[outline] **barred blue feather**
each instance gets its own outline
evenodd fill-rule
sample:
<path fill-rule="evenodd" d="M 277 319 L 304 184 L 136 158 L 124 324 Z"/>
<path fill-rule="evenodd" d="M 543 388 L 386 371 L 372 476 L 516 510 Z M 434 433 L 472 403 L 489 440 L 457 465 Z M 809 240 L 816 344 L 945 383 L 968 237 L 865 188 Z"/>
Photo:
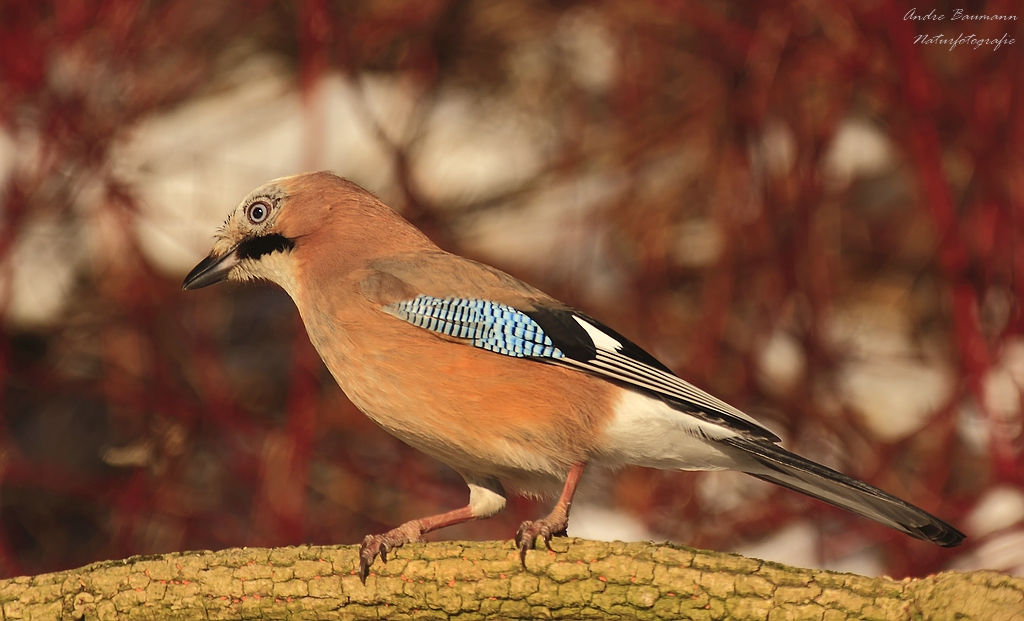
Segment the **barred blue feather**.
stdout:
<path fill-rule="evenodd" d="M 524 313 L 512 307 L 486 300 L 449 297 L 442 299 L 420 294 L 414 299 L 391 304 L 384 308 L 387 312 L 416 326 L 446 335 L 469 340 L 473 346 L 512 357 L 563 358 L 565 354 L 556 347 L 537 322 Z"/>

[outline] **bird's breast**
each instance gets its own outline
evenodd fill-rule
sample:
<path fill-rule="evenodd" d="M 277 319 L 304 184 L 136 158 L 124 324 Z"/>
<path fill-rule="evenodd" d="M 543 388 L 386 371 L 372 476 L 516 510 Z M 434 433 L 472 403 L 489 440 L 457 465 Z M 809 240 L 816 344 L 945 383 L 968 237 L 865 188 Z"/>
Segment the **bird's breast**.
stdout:
<path fill-rule="evenodd" d="M 573 370 L 482 350 L 426 331 L 387 314 L 374 305 L 299 308 L 312 342 L 342 389 L 358 408 L 394 435 L 464 473 L 485 474 L 506 478 L 532 474 L 562 477 L 574 462 L 587 460 L 598 443 L 599 430 L 611 414 L 614 386 Z"/>

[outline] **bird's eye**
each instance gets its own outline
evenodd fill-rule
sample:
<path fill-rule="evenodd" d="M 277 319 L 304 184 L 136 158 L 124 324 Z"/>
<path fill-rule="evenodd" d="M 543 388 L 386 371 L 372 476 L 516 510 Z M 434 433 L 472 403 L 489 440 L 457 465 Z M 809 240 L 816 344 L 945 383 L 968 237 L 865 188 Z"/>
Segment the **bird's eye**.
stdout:
<path fill-rule="evenodd" d="M 256 201 L 247 208 L 247 216 L 251 223 L 256 224 L 262 223 L 267 217 L 269 215 L 270 207 L 266 202 L 260 201 Z"/>

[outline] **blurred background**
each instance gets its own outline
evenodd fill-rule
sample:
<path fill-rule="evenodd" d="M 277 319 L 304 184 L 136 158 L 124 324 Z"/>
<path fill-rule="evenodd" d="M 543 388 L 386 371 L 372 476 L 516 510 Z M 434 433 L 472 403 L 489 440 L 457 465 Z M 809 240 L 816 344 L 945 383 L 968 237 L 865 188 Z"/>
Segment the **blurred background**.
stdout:
<path fill-rule="evenodd" d="M 468 495 L 460 476 L 383 433 L 348 402 L 315 355 L 288 296 L 271 285 L 225 285 L 185 294 L 181 277 L 209 251 L 214 230 L 243 196 L 270 178 L 327 168 L 368 187 L 447 249 L 500 267 L 608 323 L 693 382 L 764 420 L 791 449 L 892 492 L 948 520 L 971 536 L 960 549 L 942 550 L 794 493 L 734 473 L 588 472 L 570 523 L 570 534 L 603 539 L 666 540 L 798 564 L 901 577 L 951 568 L 987 568 L 1024 575 L 1024 483 L 1021 399 L 1024 370 L 1024 32 L 1019 21 L 923 22 L 903 19 L 907 11 L 1003 15 L 1023 12 L 1014 0 L 905 3 L 897 0 L 688 1 L 396 0 L 0 0 L 0 576 L 40 573 L 128 555 L 249 545 L 349 544 L 413 518 L 462 506 Z M 520 521 L 545 514 L 551 502 L 515 499 L 496 519 L 443 531 L 433 538 L 510 539 Z M 999 48 L 914 44 L 915 36 L 963 33 L 1017 39 Z"/>

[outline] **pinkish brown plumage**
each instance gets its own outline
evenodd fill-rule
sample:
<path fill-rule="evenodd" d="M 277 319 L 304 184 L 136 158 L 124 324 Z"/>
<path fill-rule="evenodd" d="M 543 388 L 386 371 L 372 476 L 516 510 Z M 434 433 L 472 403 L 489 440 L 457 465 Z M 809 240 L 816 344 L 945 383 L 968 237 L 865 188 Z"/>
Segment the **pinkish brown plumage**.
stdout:
<path fill-rule="evenodd" d="M 464 508 L 410 522 L 382 535 L 369 535 L 362 541 L 360 574 L 364 578 L 375 557 L 437 528 L 494 515 L 504 507 L 506 490 L 534 494 L 563 491 L 550 516 L 522 525 L 516 539 L 523 560 L 539 535 L 546 542 L 566 527 L 573 492 L 587 462 L 615 467 L 630 465 L 683 470 L 737 469 L 863 515 L 915 537 L 947 546 L 960 544 L 964 536 L 946 523 L 880 490 L 785 451 L 774 443 L 779 439 L 753 418 L 683 381 L 654 358 L 607 327 L 499 270 L 443 251 L 399 215 L 353 183 L 324 171 L 274 180 L 251 193 L 226 220 L 210 255 L 185 279 L 184 289 L 200 288 L 223 280 L 269 279 L 283 287 L 294 300 L 312 342 L 339 385 L 358 408 L 387 431 L 459 471 L 470 487 L 470 503 Z"/>

